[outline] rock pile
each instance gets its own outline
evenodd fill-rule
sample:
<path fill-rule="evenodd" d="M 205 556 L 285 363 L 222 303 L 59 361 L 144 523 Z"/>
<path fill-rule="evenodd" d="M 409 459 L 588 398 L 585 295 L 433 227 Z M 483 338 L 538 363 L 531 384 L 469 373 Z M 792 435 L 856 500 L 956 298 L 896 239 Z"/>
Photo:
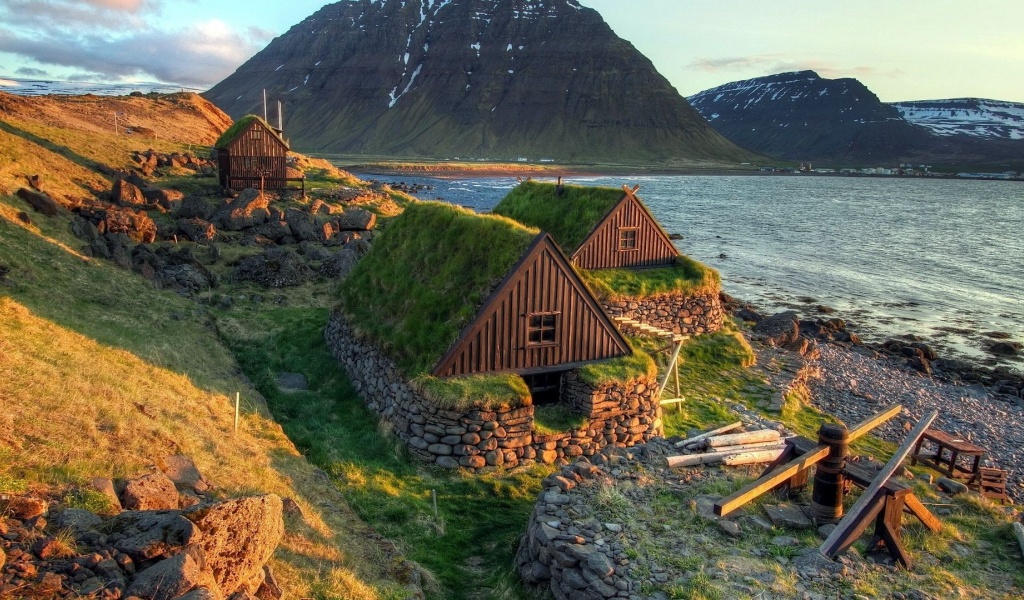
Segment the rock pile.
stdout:
<path fill-rule="evenodd" d="M 614 317 L 625 317 L 681 335 L 695 335 L 718 332 L 724 322 L 725 314 L 718 294 L 689 296 L 674 294 L 668 294 L 649 298 L 643 298 L 612 300 L 601 300 L 601 304 L 607 314 Z"/>
<path fill-rule="evenodd" d="M 267 562 L 284 534 L 282 499 L 274 495 L 250 497 L 214 502 L 203 495 L 211 489 L 186 456 L 169 458 L 171 478 L 159 471 L 124 482 L 119 497 L 109 479 L 93 482 L 101 493 L 109 494 L 115 514 L 102 517 L 86 510 L 60 507 L 58 503 L 28 496 L 0 497 L 0 596 L 57 598 L 87 596 L 112 600 L 134 598 L 141 600 L 201 599 L 278 600 L 283 594 Z"/>
<path fill-rule="evenodd" d="M 163 169 L 179 169 L 191 171 L 204 175 L 213 175 L 216 171 L 216 166 L 212 160 L 197 157 L 187 153 L 183 154 L 179 153 L 160 153 L 150 149 L 144 152 L 134 152 L 132 156 L 133 161 L 138 165 L 138 171 L 148 178 Z"/>

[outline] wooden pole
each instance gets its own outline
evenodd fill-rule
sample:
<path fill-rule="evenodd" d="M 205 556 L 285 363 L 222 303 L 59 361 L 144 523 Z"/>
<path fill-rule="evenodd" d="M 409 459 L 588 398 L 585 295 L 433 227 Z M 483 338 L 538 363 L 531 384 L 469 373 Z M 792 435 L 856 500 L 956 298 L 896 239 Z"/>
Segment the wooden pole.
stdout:
<path fill-rule="evenodd" d="M 716 516 L 725 516 L 766 492 L 785 482 L 798 473 L 807 469 L 821 461 L 828 455 L 829 447 L 824 445 L 819 445 L 807 453 L 784 465 L 778 467 L 759 479 L 726 498 L 717 502 L 714 508 Z"/>
<path fill-rule="evenodd" d="M 749 454 L 753 452 L 764 451 L 757 448 L 734 447 L 739 448 L 726 451 L 667 457 L 666 461 L 669 468 L 692 466 L 707 464 L 715 464 L 721 462 L 727 457 L 742 454 Z M 762 462 L 769 462 L 774 459 L 782 452 L 783 448 L 777 446 L 771 459 Z"/>
<path fill-rule="evenodd" d="M 826 423 L 819 428 L 819 444 L 829 446 L 829 455 L 817 465 L 814 478 L 810 508 L 812 514 L 817 520 L 827 523 L 839 522 L 843 512 L 844 484 L 845 478 L 844 469 L 849 450 L 849 432 L 844 425 Z"/>
<path fill-rule="evenodd" d="M 438 513 L 438 509 L 437 500 L 436 490 L 432 489 L 431 492 L 432 501 L 433 509 L 435 520 L 439 517 Z"/>
<path fill-rule="evenodd" d="M 240 401 L 240 393 L 236 392 L 235 408 L 234 415 L 234 431 L 237 432 L 239 423 Z"/>
<path fill-rule="evenodd" d="M 664 378 L 659 387 L 658 394 L 659 399 L 667 385 L 671 371 L 677 360 L 682 348 L 683 342 L 679 342 L 676 347 L 669 365 L 669 369 L 666 373 Z"/>
<path fill-rule="evenodd" d="M 784 440 L 777 440 L 736 445 L 716 448 L 715 447 L 714 452 L 746 451 L 758 449 L 783 448 L 785 444 Z"/>
<path fill-rule="evenodd" d="M 674 445 L 677 447 L 684 447 L 711 437 L 727 433 L 733 431 L 743 426 L 741 420 L 733 423 L 717 428 L 679 442 Z"/>
<path fill-rule="evenodd" d="M 781 434 L 777 430 L 764 430 L 716 436 L 708 439 L 708 446 L 714 448 L 771 441 L 781 443 Z"/>
<path fill-rule="evenodd" d="M 782 447 L 771 450 L 761 450 L 749 452 L 745 452 L 724 457 L 722 463 L 728 466 L 737 466 L 762 463 L 768 463 L 774 461 L 783 452 Z"/>
<path fill-rule="evenodd" d="M 938 410 L 933 410 L 919 421 L 909 434 L 893 456 L 851 508 L 848 514 L 822 544 L 820 548 L 821 553 L 832 559 L 841 550 L 837 543 L 845 536 L 847 531 L 858 524 L 861 516 L 877 492 L 888 480 L 911 451 L 917 441 L 938 415 Z"/>
<path fill-rule="evenodd" d="M 899 414 L 902 409 L 902 405 L 896 404 L 868 418 L 854 426 L 849 432 L 848 441 L 851 443 L 869 432 L 876 427 L 889 420 Z"/>

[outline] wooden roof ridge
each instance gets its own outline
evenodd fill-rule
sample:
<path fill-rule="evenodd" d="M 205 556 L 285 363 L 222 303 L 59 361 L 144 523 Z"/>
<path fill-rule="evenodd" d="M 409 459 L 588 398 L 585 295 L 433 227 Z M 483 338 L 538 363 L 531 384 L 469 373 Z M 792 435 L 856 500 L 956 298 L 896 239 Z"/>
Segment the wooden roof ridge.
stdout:
<path fill-rule="evenodd" d="M 625 184 L 622 186 L 624 193 L 623 198 L 602 217 L 591 231 L 573 252 L 573 259 L 581 251 L 600 228 L 609 218 L 613 214 L 620 209 L 625 202 L 634 202 L 653 224 L 658 235 L 670 246 L 676 248 L 670 236 L 664 229 L 660 222 L 653 214 L 647 206 L 636 194 L 642 186 L 636 185 L 632 188 Z"/>
<path fill-rule="evenodd" d="M 587 305 L 611 334 L 617 346 L 622 350 L 624 355 L 632 354 L 632 349 L 618 328 L 594 297 L 592 292 L 572 266 L 570 259 L 549 233 L 541 231 L 536 237 L 517 262 L 506 274 L 502 280 L 491 292 L 487 298 L 432 370 L 433 376 L 439 376 L 450 367 L 452 362 L 459 356 L 465 344 L 476 328 L 484 322 L 493 308 L 506 296 L 519 271 L 536 260 L 544 250 L 550 250 L 558 266 L 566 275 L 571 285 L 579 290 Z"/>
<path fill-rule="evenodd" d="M 277 130 L 261 117 L 254 114 L 247 114 L 234 123 L 226 130 L 221 135 L 214 144 L 214 148 L 225 149 L 243 134 L 250 129 L 257 123 L 269 132 L 269 134 L 287 148 L 290 149 L 290 145 Z"/>

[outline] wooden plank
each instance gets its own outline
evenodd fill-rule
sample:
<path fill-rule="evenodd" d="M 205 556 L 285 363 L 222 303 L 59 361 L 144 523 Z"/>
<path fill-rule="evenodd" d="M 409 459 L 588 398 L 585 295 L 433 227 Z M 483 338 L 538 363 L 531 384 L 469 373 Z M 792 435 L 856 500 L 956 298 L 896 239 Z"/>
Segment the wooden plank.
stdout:
<path fill-rule="evenodd" d="M 904 505 L 902 498 L 888 497 L 884 500 L 885 506 L 883 512 L 878 518 L 879 525 L 876 529 L 876 535 L 881 538 L 889 554 L 902 566 L 909 571 L 913 568 L 913 559 L 901 540 L 900 527 Z"/>
<path fill-rule="evenodd" d="M 781 443 L 781 433 L 775 430 L 768 429 L 756 431 L 722 435 L 708 438 L 708 446 L 713 448 L 755 443 L 772 441 Z"/>
<path fill-rule="evenodd" d="M 675 364 L 678 359 L 683 344 L 679 343 L 676 348 L 669 364 L 662 382 L 660 383 L 658 391 L 658 397 L 660 397 L 667 385 L 669 377 Z"/>
<path fill-rule="evenodd" d="M 675 447 L 683 447 L 714 436 L 724 434 L 739 428 L 743 426 L 741 421 L 737 421 L 692 437 L 676 443 Z"/>
<path fill-rule="evenodd" d="M 736 466 L 763 463 L 767 463 L 774 460 L 783 452 L 783 448 L 779 447 L 774 449 L 759 450 L 730 455 L 723 458 L 722 463 L 728 466 Z"/>
<path fill-rule="evenodd" d="M 820 445 L 813 450 L 776 469 L 726 498 L 719 501 L 714 506 L 715 514 L 719 516 L 725 516 L 766 492 L 785 482 L 799 472 L 807 469 L 827 457 L 829 453 L 829 445 Z"/>
<path fill-rule="evenodd" d="M 718 452 L 745 451 L 752 450 L 759 450 L 773 448 L 784 449 L 785 440 L 776 440 L 743 444 L 714 448 L 713 451 Z"/>
<path fill-rule="evenodd" d="M 848 440 L 850 444 L 857 439 L 865 435 L 875 428 L 899 414 L 902 409 L 902 405 L 897 404 L 871 416 L 856 425 L 850 429 Z"/>
<path fill-rule="evenodd" d="M 857 540 L 884 509 L 887 492 L 883 489 L 878 489 L 870 498 L 865 494 L 860 497 L 867 499 L 861 513 L 862 517 L 850 527 L 843 530 L 834 543 L 836 548 L 835 555 L 843 552 Z M 830 558 L 834 557 L 824 554 Z"/>
<path fill-rule="evenodd" d="M 905 497 L 905 505 L 912 515 L 919 519 L 926 528 L 933 532 L 939 532 L 941 529 L 941 524 L 937 517 L 934 516 L 920 500 L 917 496 L 911 493 Z"/>
<path fill-rule="evenodd" d="M 874 481 L 855 503 L 848 513 L 820 547 L 822 554 L 831 558 L 835 557 L 837 553 L 837 542 L 846 535 L 846 531 L 859 524 L 867 505 L 892 475 L 911 451 L 918 440 L 938 415 L 938 410 L 933 410 L 919 421 L 911 431 L 889 461 L 876 477 Z"/>

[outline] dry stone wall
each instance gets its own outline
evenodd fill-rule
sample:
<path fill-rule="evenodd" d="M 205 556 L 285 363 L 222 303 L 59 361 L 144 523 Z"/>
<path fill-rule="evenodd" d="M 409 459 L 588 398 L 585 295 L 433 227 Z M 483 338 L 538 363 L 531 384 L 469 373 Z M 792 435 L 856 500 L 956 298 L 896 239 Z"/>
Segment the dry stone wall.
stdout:
<path fill-rule="evenodd" d="M 496 408 L 473 408 L 462 411 L 445 410 L 426 399 L 403 377 L 393 362 L 371 342 L 359 338 L 341 314 L 336 312 L 330 319 L 324 334 L 329 348 L 346 370 L 352 383 L 367 405 L 393 426 L 395 432 L 407 445 L 411 453 L 423 460 L 447 468 L 466 468 L 472 470 L 495 466 L 509 467 L 531 462 L 564 464 L 570 459 L 581 456 L 592 456 L 607 446 L 626 446 L 642 443 L 663 433 L 655 380 L 646 379 L 594 388 L 583 382 L 575 372 L 563 376 L 563 401 L 576 411 L 588 417 L 587 425 L 579 430 L 548 435 L 534 433 L 534 407 L 509 404 Z"/>
<path fill-rule="evenodd" d="M 648 298 L 637 298 L 617 300 L 601 300 L 602 307 L 612 317 L 622 316 L 681 335 L 697 335 L 717 332 L 722 326 L 726 317 L 718 293 L 713 294 L 689 296 L 678 294 L 669 294 Z"/>

